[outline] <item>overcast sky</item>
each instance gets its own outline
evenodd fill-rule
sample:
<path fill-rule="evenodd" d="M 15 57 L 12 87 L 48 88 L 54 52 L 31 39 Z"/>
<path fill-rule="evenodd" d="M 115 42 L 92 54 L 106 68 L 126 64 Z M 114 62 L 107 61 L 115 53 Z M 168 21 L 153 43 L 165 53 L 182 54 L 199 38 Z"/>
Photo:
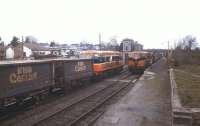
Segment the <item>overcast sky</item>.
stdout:
<path fill-rule="evenodd" d="M 173 41 L 190 33 L 198 38 L 200 37 L 200 0 L 0 0 L 0 35 L 4 41 L 9 42 L 14 34 L 19 37 L 29 35 L 35 36 L 40 42 L 47 42 L 54 40 L 63 43 L 67 42 L 68 44 L 73 42 L 78 43 L 83 40 L 98 43 L 98 34 L 102 33 L 102 40 L 107 41 L 113 36 L 117 38 L 118 42 L 127 37 L 134 39 L 143 44 L 145 48 L 166 48 L 167 46 L 166 42 L 169 40 L 173 42 Z"/>

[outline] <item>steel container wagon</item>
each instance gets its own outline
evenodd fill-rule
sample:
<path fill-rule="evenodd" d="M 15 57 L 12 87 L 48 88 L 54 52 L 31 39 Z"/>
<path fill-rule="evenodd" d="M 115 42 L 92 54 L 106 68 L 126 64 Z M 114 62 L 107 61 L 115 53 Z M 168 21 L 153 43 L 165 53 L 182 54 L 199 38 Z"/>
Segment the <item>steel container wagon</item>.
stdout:
<path fill-rule="evenodd" d="M 24 60 L 20 61 L 4 61 L 0 62 L 0 99 L 1 107 L 11 103 L 14 102 L 20 102 L 27 98 L 28 97 L 34 96 L 48 90 L 51 85 L 53 84 L 53 80 L 52 65 L 51 61 L 45 60 Z"/>
<path fill-rule="evenodd" d="M 93 63 L 92 59 L 84 58 L 80 58 L 78 59 L 61 59 L 54 61 L 55 69 L 55 80 L 56 86 L 61 87 L 67 88 L 71 88 L 74 85 L 86 82 L 86 80 L 89 80 L 93 75 L 93 69 L 92 67 Z"/>

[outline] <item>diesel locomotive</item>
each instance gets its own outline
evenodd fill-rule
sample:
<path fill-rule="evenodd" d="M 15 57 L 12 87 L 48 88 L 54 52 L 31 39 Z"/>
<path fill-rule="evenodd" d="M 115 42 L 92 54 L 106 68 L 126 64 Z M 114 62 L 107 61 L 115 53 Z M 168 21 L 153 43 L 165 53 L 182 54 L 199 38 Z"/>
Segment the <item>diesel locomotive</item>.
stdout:
<path fill-rule="evenodd" d="M 95 75 L 97 76 L 101 76 L 106 74 L 110 74 L 114 73 L 119 72 L 123 69 L 123 66 L 122 53 L 117 51 L 104 51 L 88 50 L 90 51 L 85 51 L 81 52 L 81 54 L 80 55 L 84 57 L 92 58 L 93 60 L 93 70 Z"/>
<path fill-rule="evenodd" d="M 128 68 L 130 72 L 135 73 L 143 73 L 145 69 L 153 63 L 153 57 L 152 53 L 143 51 L 133 51 L 135 52 L 130 52 L 128 55 Z"/>

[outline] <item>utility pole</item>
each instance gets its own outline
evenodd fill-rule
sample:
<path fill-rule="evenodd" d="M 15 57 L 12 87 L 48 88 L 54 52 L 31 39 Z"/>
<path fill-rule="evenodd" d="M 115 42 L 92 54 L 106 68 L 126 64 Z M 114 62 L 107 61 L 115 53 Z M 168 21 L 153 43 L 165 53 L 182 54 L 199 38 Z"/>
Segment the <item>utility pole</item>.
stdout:
<path fill-rule="evenodd" d="M 170 42 L 168 40 L 168 44 L 167 55 L 167 59 L 168 67 L 170 65 L 170 61 L 172 56 L 172 45 L 170 49 Z"/>
<path fill-rule="evenodd" d="M 167 63 L 169 67 L 169 42 L 168 40 L 168 44 L 167 53 Z"/>
<path fill-rule="evenodd" d="M 101 34 L 99 32 L 99 47 L 101 51 Z"/>
<path fill-rule="evenodd" d="M 22 34 L 22 44 L 21 42 L 22 48 L 21 46 L 22 50 L 22 57 L 24 60 L 24 47 L 23 49 L 24 45 L 24 38 Z"/>
<path fill-rule="evenodd" d="M 176 41 L 174 41 L 174 50 L 175 50 L 177 46 Z"/>
<path fill-rule="evenodd" d="M 23 35 L 21 36 L 22 44 L 24 42 L 24 38 Z"/>

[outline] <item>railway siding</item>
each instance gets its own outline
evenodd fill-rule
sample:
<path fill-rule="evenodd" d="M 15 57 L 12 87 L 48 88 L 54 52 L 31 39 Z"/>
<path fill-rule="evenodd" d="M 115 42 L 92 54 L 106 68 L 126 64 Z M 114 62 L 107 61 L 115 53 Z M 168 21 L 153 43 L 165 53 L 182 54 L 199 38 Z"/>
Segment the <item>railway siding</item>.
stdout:
<path fill-rule="evenodd" d="M 132 79 L 125 83 L 128 83 L 127 86 L 125 86 L 120 89 L 116 91 L 111 95 L 99 104 L 98 107 L 94 108 L 94 109 L 83 116 L 77 120 L 77 121 L 72 124 L 72 126 L 83 126 L 81 125 L 88 126 L 92 126 L 99 117 L 100 119 L 100 116 L 102 116 L 108 107 L 115 103 L 119 100 L 125 95 L 134 87 L 138 77 L 134 77 L 133 81 Z"/>
<path fill-rule="evenodd" d="M 1 123 L 1 125 L 6 126 L 14 126 L 12 125 L 19 126 L 27 126 L 32 125 L 45 118 L 51 115 L 76 102 L 88 96 L 88 97 L 96 92 L 108 87 L 108 86 L 113 84 L 117 82 L 109 81 L 108 80 L 110 79 L 106 79 L 96 83 L 95 84 L 91 84 L 86 87 L 84 87 L 66 96 L 61 97 L 63 98 L 58 98 L 58 100 L 54 101 L 51 102 L 47 104 L 41 105 L 35 108 L 35 107 L 29 111 L 21 113 L 21 114 L 15 116 L 17 117 L 13 118 L 12 118 Z M 111 78 L 115 79 L 113 80 L 120 80 L 129 76 L 131 75 L 126 71 L 123 72 L 120 72 L 122 73 Z"/>
<path fill-rule="evenodd" d="M 21 126 L 27 126 L 27 124 L 31 126 L 32 125 L 33 125 L 42 120 L 60 111 L 62 111 L 62 109 L 74 104 L 75 103 L 80 100 L 91 95 L 92 94 L 97 92 L 103 89 L 104 88 L 108 87 L 106 86 L 102 86 L 104 85 L 100 86 L 102 87 L 96 86 L 100 88 L 98 89 L 94 89 L 93 91 L 91 90 L 87 92 L 89 93 L 85 93 L 83 94 L 78 96 L 77 94 L 76 97 L 74 97 L 70 99 L 66 99 L 66 101 L 61 100 L 59 103 L 55 104 L 55 106 L 50 106 L 47 110 L 40 113 L 34 113 L 34 115 L 32 116 L 27 116 L 29 117 L 21 120 L 15 121 L 10 125 Z M 109 85 L 112 83 L 110 82 L 111 83 L 106 83 Z"/>
<path fill-rule="evenodd" d="M 62 111 L 57 112 L 54 114 L 36 123 L 36 126 L 45 125 L 53 125 L 51 126 L 58 125 L 62 125 L 66 124 L 69 126 L 74 125 L 75 122 L 79 120 L 86 115 L 91 111 L 92 111 L 100 105 L 102 104 L 116 93 L 127 86 L 129 84 L 127 83 L 122 82 L 119 82 L 115 83 L 102 90 L 95 93 L 94 94 L 79 101 L 78 101 L 72 105 L 62 109 Z M 132 80 L 129 81 L 132 82 Z"/>

